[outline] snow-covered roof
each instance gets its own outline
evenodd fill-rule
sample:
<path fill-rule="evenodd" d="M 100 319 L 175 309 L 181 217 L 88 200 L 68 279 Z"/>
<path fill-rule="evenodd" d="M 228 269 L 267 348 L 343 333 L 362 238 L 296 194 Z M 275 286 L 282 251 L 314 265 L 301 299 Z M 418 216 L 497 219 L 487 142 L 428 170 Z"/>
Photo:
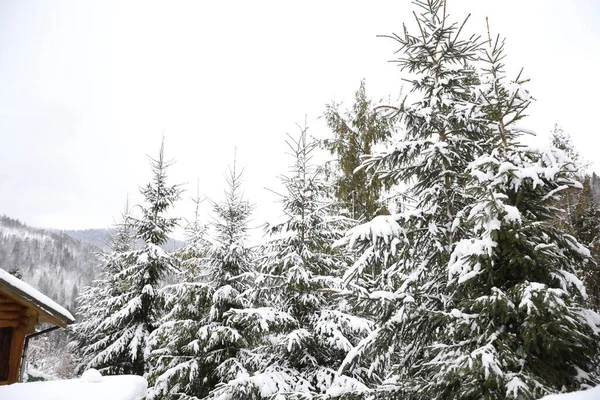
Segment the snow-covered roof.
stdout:
<path fill-rule="evenodd" d="M 25 302 L 32 306 L 40 312 L 40 318 L 41 322 L 49 322 L 63 327 L 70 323 L 74 322 L 75 320 L 71 313 L 48 297 L 26 283 L 4 270 L 0 269 L 0 291 L 17 301 Z"/>
<path fill-rule="evenodd" d="M 0 386 L 0 399 L 5 400 L 121 400 L 141 400 L 146 396 L 147 388 L 147 382 L 143 377 L 130 375 L 102 377 L 97 371 L 88 371 L 79 379 L 24 383 L 18 383 L 6 386 Z"/>

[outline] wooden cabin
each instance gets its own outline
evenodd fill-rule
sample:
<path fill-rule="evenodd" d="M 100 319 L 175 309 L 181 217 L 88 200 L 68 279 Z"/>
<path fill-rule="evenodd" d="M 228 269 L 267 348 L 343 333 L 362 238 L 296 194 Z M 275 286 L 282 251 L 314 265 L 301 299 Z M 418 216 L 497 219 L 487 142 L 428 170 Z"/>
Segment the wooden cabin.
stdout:
<path fill-rule="evenodd" d="M 34 334 L 37 324 L 46 323 L 63 328 L 74 321 L 73 316 L 65 309 L 29 285 L 0 268 L 0 385 L 12 384 L 18 381 L 25 342 L 27 335 Z"/>

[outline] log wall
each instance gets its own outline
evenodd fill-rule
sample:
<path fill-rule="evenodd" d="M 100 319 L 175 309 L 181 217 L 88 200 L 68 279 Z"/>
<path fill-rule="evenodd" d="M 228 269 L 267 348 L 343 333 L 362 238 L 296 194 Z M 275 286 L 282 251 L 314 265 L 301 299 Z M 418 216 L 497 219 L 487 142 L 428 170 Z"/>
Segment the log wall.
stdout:
<path fill-rule="evenodd" d="M 0 377 L 0 385 L 14 383 L 18 381 L 25 335 L 34 332 L 38 319 L 38 314 L 36 310 L 26 307 L 5 294 L 0 293 L 0 336 Z"/>

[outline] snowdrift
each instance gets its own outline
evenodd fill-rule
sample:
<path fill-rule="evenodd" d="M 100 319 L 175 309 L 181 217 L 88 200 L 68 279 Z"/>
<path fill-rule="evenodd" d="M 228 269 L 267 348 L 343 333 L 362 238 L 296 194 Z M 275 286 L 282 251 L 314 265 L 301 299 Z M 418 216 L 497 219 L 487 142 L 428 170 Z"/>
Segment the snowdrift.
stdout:
<path fill-rule="evenodd" d="M 25 383 L 18 383 L 6 386 L 0 386 L 0 399 L 5 400 L 108 400 L 141 400 L 146 396 L 147 388 L 147 382 L 143 377 L 130 375 L 102 377 L 95 369 L 85 372 L 80 379 Z"/>
<path fill-rule="evenodd" d="M 561 394 L 550 395 L 543 398 L 540 400 L 596 400 L 600 399 L 600 386 L 599 386 L 592 389 L 581 391 L 569 393 Z"/>

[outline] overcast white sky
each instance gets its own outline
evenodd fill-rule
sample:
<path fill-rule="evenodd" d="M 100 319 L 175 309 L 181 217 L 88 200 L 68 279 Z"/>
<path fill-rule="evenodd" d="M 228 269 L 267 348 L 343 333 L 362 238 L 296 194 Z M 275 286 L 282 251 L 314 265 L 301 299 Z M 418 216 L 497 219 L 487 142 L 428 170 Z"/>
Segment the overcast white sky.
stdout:
<path fill-rule="evenodd" d="M 329 101 L 350 100 L 363 77 L 371 97 L 397 96 L 402 84 L 397 66 L 386 61 L 393 59 L 396 43 L 375 36 L 401 31 L 402 21 L 413 22 L 409 0 L 381 1 L 162 1 L 113 1 L 0 0 L 0 212 L 35 226 L 68 229 L 107 227 L 119 212 L 128 193 L 138 202 L 137 188 L 150 178 L 146 154 L 156 154 L 164 131 L 167 156 L 177 159 L 170 172 L 173 183 L 188 183 L 189 190 L 176 212 L 188 217 L 192 208 L 189 198 L 199 178 L 203 194 L 219 200 L 224 184 L 223 175 L 237 145 L 239 163 L 246 166 L 246 195 L 257 205 L 256 226 L 272 213 L 274 196 L 263 188 L 276 186 L 275 176 L 286 171 L 287 159 L 283 156 L 285 132 L 295 133 L 295 123 L 307 120 L 313 134 L 322 137 L 328 132 L 318 119 Z M 461 18 L 472 12 L 467 31 L 484 34 L 486 15 L 490 18 L 492 30 L 507 36 L 508 64 L 513 71 L 523 67 L 532 80 L 529 88 L 537 101 L 530 109 L 530 118 L 522 124 L 538 132 L 544 143 L 555 122 L 562 125 L 586 159 L 597 162 L 592 169 L 600 173 L 600 133 L 597 122 L 600 87 L 600 3 L 596 0 L 449 0 L 449 13 Z"/>

